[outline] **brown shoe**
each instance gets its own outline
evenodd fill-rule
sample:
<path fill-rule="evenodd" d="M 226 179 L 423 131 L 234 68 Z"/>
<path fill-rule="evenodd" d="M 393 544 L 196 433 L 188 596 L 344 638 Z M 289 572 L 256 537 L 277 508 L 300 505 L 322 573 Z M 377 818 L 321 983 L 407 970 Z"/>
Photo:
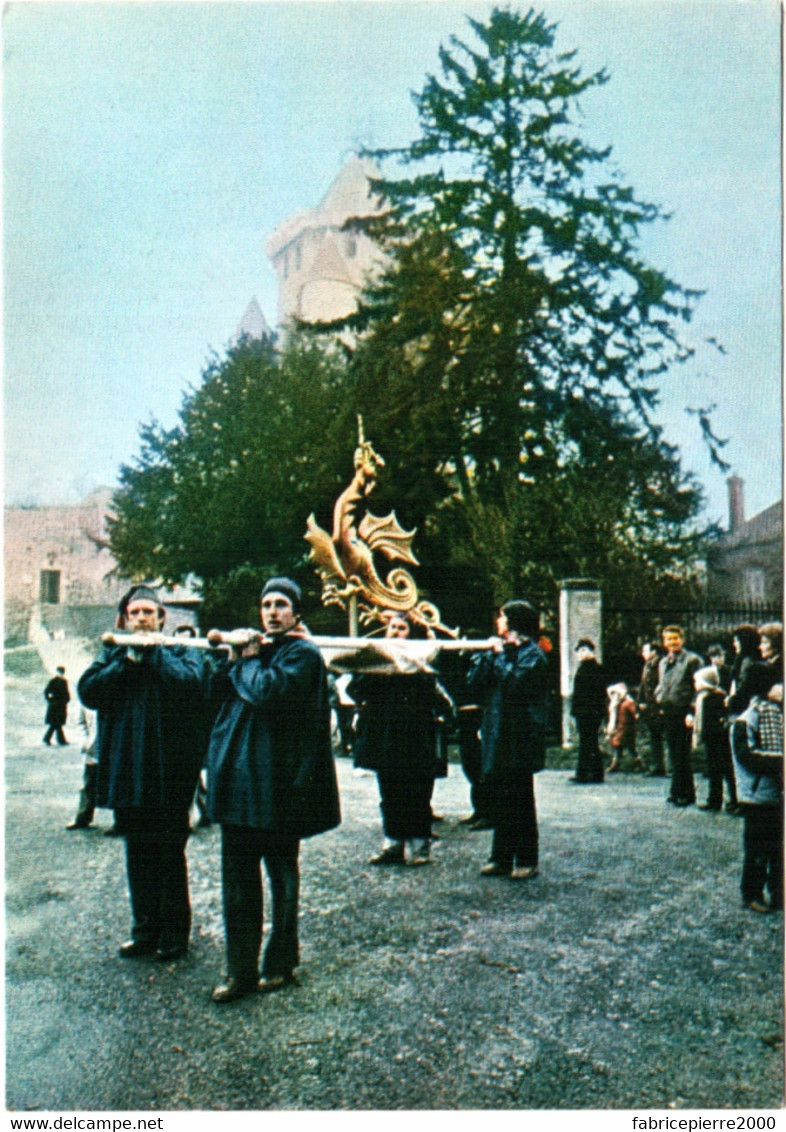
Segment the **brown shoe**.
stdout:
<path fill-rule="evenodd" d="M 510 876 L 511 872 L 511 868 L 492 860 L 480 868 L 480 874 L 485 877 L 492 876 Z"/>
<path fill-rule="evenodd" d="M 762 914 L 768 914 L 771 910 L 770 906 L 762 901 L 756 900 L 747 902 L 746 907 L 755 912 Z"/>
<path fill-rule="evenodd" d="M 375 866 L 384 866 L 401 864 L 405 863 L 404 847 L 403 842 L 399 844 L 383 848 L 380 852 L 369 859 L 368 864 Z"/>
<path fill-rule="evenodd" d="M 534 878 L 538 875 L 539 871 L 538 866 L 514 866 L 510 873 L 510 878 L 513 880 L 522 880 Z"/>
<path fill-rule="evenodd" d="M 218 985 L 212 992 L 212 1002 L 219 1004 L 228 1003 L 255 993 L 257 989 L 257 979 L 241 979 L 230 977 L 223 983 Z"/>
<path fill-rule="evenodd" d="M 272 993 L 283 989 L 287 986 L 296 983 L 294 974 L 291 972 L 285 974 L 260 977 L 257 988 L 260 993 Z"/>
<path fill-rule="evenodd" d="M 118 953 L 121 958 L 130 959 L 149 956 L 156 952 L 157 948 L 156 942 L 151 940 L 130 940 L 120 945 Z"/>

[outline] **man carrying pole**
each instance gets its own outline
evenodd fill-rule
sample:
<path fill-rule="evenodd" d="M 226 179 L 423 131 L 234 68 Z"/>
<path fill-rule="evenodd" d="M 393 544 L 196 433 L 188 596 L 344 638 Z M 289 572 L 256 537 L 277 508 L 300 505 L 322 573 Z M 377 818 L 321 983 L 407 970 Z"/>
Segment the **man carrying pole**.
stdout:
<path fill-rule="evenodd" d="M 305 636 L 300 623 L 301 592 L 292 579 L 270 578 L 261 594 L 262 637 L 255 633 L 215 674 L 215 692 L 223 698 L 208 750 L 208 814 L 222 826 L 222 887 L 228 977 L 213 991 L 213 1002 L 228 1003 L 252 993 L 278 990 L 294 981 L 294 970 L 298 963 L 299 840 L 332 829 L 340 823 L 338 791 L 330 739 L 330 712 L 326 670 L 319 649 Z M 262 883 L 259 862 L 264 858 L 272 899 L 272 932 L 264 955 L 261 980 L 258 969 L 262 932 Z"/>
<path fill-rule="evenodd" d="M 199 654 L 183 648 L 166 648 L 158 644 L 165 614 L 156 592 L 151 587 L 137 586 L 122 601 L 120 614 L 137 643 L 133 646 L 107 644 L 101 656 L 82 674 L 77 691 L 84 706 L 98 711 L 98 762 L 97 805 L 114 809 L 118 826 L 125 836 L 127 876 L 133 917 L 132 938 L 120 947 L 120 957 L 131 959 L 151 954 L 160 961 L 172 961 L 187 953 L 191 917 L 185 849 L 189 832 L 189 811 L 200 767 L 199 752 L 195 753 L 182 719 L 193 709 L 194 697 L 202 698 L 203 666 Z"/>

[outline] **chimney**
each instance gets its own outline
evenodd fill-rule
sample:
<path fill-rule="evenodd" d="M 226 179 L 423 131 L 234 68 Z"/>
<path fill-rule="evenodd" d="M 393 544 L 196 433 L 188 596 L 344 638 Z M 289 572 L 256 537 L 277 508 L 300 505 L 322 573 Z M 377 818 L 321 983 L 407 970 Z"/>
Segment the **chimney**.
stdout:
<path fill-rule="evenodd" d="M 729 507 L 729 533 L 737 533 L 745 523 L 745 514 L 743 489 L 744 481 L 736 475 L 727 479 Z"/>

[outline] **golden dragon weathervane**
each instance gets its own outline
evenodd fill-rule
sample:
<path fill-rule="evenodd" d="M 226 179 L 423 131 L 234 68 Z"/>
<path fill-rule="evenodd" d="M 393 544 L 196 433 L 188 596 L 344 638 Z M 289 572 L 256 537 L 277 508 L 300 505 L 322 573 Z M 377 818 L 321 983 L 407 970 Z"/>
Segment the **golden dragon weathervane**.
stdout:
<path fill-rule="evenodd" d="M 410 572 L 399 565 L 391 569 L 383 580 L 376 568 L 374 554 L 381 554 L 389 560 L 419 565 L 410 547 L 416 530 L 406 532 L 400 525 L 393 511 L 383 519 L 373 515 L 363 506 L 376 484 L 378 471 L 386 462 L 364 438 L 362 417 L 358 416 L 359 441 L 354 454 L 354 476 L 334 505 L 333 531 L 331 536 L 318 525 L 313 514 L 308 518 L 306 538 L 311 547 L 310 556 L 323 582 L 322 600 L 325 605 L 335 604 L 348 611 L 352 622 L 354 604 L 359 601 L 360 621 L 364 624 L 386 620 L 385 612 L 405 612 L 429 630 L 438 630 L 455 637 L 455 631 L 441 624 L 439 609 L 430 603 L 418 600 L 418 589 Z"/>

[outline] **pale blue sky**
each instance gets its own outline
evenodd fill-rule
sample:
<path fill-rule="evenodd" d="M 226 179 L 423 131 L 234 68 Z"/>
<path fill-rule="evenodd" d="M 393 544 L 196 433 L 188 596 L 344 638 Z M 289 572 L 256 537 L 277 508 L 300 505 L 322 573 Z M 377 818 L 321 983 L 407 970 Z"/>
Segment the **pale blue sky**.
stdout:
<path fill-rule="evenodd" d="M 294 210 L 315 205 L 357 144 L 393 145 L 414 139 L 418 126 L 410 95 L 437 66 L 437 48 L 452 34 L 472 40 L 463 15 L 486 16 L 490 4 L 379 0 L 375 3 L 11 3 L 4 8 L 4 394 L 7 502 L 74 502 L 98 484 L 114 484 L 118 466 L 138 452 L 137 425 L 154 414 L 166 426 L 174 424 L 183 391 L 198 380 L 210 351 L 222 353 L 254 294 L 273 323 L 277 286 L 263 247 L 271 230 Z M 725 477 L 711 467 L 684 406 L 717 403 L 716 432 L 731 438 L 725 456 L 745 481 L 748 516 L 780 498 L 781 386 L 780 329 L 780 7 L 776 0 L 549 0 L 535 7 L 560 24 L 556 46 L 577 49 L 585 71 L 606 66 L 612 80 L 583 99 L 584 127 L 592 142 L 614 145 L 614 161 L 640 195 L 673 211 L 672 221 L 648 229 L 642 244 L 645 257 L 688 287 L 707 289 L 688 335 L 699 344 L 711 334 L 725 343 L 726 356 L 708 349 L 664 381 L 663 423 L 707 488 L 710 518 L 726 519 Z"/>

